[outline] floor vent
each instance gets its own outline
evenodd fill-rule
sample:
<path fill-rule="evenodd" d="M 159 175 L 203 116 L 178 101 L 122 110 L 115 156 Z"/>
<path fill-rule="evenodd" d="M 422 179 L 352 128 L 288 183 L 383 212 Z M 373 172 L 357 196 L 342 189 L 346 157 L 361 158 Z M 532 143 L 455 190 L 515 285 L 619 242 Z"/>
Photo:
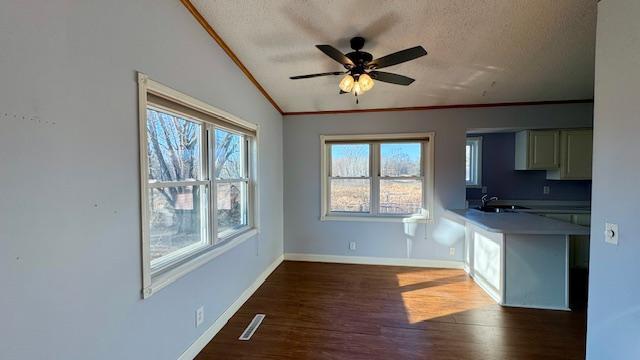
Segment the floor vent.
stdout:
<path fill-rule="evenodd" d="M 245 341 L 250 339 L 257 329 L 265 317 L 265 314 L 256 314 L 252 321 L 251 322 L 247 327 L 239 338 L 239 340 L 243 340 Z"/>

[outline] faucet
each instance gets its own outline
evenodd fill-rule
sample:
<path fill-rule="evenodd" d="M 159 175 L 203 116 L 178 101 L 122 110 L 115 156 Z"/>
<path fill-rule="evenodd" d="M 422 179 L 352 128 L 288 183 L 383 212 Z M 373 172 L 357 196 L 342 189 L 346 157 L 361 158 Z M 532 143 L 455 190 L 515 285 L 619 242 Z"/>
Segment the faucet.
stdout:
<path fill-rule="evenodd" d="M 499 198 L 494 196 L 489 198 L 487 194 L 486 194 L 482 196 L 481 201 L 482 203 L 482 207 L 486 207 L 489 202 L 499 200 L 497 199 Z"/>

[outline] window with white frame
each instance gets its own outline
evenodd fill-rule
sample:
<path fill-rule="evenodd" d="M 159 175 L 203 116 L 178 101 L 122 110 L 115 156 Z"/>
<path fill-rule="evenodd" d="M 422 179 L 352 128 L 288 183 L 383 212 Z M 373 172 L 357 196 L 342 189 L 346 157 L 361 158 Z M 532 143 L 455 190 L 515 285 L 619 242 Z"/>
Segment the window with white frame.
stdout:
<path fill-rule="evenodd" d="M 143 297 L 147 297 L 191 270 L 257 233 L 255 218 L 256 126 L 153 81 L 139 73 L 141 180 L 143 232 Z"/>
<path fill-rule="evenodd" d="M 322 220 L 376 220 L 405 221 L 409 219 L 426 221 L 430 219 L 433 194 L 433 133 L 418 134 L 372 135 L 346 135 L 322 136 L 322 171 L 323 175 L 322 194 Z"/>
<path fill-rule="evenodd" d="M 481 186 L 482 170 L 482 137 L 467 137 L 465 151 L 466 160 L 465 165 L 465 175 L 466 185 L 469 187 L 477 187 Z"/>

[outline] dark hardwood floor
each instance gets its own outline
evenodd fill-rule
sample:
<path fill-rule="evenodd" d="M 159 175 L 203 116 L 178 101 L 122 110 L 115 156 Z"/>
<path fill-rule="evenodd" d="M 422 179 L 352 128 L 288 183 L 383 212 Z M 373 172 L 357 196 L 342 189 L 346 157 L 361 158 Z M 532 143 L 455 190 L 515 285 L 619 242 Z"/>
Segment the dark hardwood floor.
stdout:
<path fill-rule="evenodd" d="M 204 349 L 196 359 L 436 359 L 583 359 L 585 348 L 585 314 L 583 310 L 571 312 L 507 308 L 498 306 L 461 270 L 295 262 L 287 261 L 281 264 Z M 266 318 L 250 341 L 239 341 L 238 337 L 256 313 L 266 313 Z"/>

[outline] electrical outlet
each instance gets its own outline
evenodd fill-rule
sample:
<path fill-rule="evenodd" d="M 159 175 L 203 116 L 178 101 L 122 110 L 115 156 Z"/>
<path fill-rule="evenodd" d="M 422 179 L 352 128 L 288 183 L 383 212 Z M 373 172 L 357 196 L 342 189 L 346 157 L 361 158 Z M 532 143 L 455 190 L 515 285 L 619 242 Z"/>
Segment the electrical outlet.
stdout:
<path fill-rule="evenodd" d="M 488 193 L 488 189 L 487 186 L 482 186 L 481 190 L 482 194 L 486 194 Z"/>
<path fill-rule="evenodd" d="M 550 186 L 544 186 L 543 189 L 543 194 L 547 195 L 550 194 Z"/>
<path fill-rule="evenodd" d="M 449 255 L 451 256 L 455 256 L 455 249 L 456 251 L 455 247 L 451 247 L 449 250 Z"/>
<path fill-rule="evenodd" d="M 204 322 L 204 309 L 201 305 L 196 311 L 195 320 L 195 326 L 198 327 Z"/>
<path fill-rule="evenodd" d="M 350 242 L 349 243 L 349 250 L 353 251 L 356 250 L 356 242 L 352 241 Z"/>
<path fill-rule="evenodd" d="M 618 245 L 619 235 L 618 226 L 619 225 L 610 223 L 606 223 L 605 228 L 605 242 L 615 245 Z"/>

